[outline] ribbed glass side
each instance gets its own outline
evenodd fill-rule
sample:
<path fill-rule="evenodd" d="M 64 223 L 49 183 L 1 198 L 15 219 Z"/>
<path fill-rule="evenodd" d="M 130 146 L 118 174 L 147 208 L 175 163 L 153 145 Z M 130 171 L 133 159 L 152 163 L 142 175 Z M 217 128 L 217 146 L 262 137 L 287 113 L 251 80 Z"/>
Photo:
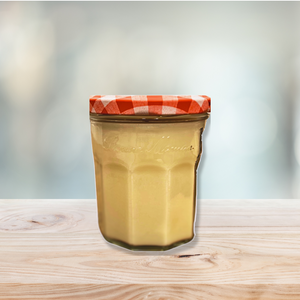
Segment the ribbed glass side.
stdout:
<path fill-rule="evenodd" d="M 187 242 L 193 238 L 196 198 L 196 172 L 201 152 L 201 134 L 205 125 L 205 119 L 197 119 L 193 121 L 167 123 L 159 122 L 153 123 L 139 122 L 115 122 L 92 119 L 91 123 L 92 141 L 95 165 L 97 199 L 99 227 L 105 239 L 112 243 L 134 250 L 166 250 Z"/>

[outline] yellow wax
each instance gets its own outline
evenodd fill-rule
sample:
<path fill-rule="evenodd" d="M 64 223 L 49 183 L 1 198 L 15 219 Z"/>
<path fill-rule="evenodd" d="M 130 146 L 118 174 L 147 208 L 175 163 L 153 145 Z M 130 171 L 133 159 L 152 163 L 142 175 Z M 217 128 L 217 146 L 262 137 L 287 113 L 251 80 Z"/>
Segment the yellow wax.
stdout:
<path fill-rule="evenodd" d="M 191 122 L 173 123 L 115 123 L 99 121 L 91 121 L 92 141 L 95 165 L 99 228 L 106 239 L 120 241 L 135 246 L 167 246 L 182 240 L 192 239 L 194 235 L 194 229 L 196 181 L 196 171 L 200 157 L 200 143 L 201 133 L 205 125 L 205 120 Z"/>

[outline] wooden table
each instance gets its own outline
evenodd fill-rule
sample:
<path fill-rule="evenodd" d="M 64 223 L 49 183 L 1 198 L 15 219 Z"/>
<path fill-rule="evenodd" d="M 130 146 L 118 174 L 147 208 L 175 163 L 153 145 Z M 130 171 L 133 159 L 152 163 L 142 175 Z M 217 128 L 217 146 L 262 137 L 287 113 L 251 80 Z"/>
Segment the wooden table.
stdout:
<path fill-rule="evenodd" d="M 300 200 L 201 200 L 198 206 L 197 237 L 190 244 L 165 252 L 131 252 L 109 244 L 102 237 L 97 227 L 96 200 L 0 200 L 0 299 L 77 299 L 134 300 L 187 300 L 191 299 L 222 300 L 300 299 Z"/>

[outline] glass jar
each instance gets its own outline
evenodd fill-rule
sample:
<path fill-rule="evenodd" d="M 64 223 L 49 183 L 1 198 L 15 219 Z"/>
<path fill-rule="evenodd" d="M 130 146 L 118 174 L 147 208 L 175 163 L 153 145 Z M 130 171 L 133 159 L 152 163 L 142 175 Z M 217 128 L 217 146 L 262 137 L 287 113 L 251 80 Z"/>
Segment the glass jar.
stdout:
<path fill-rule="evenodd" d="M 194 226 L 196 214 L 196 173 L 202 151 L 202 134 L 210 111 L 210 107 L 203 113 L 162 115 L 102 114 L 91 111 L 90 116 L 92 141 L 95 169 L 99 228 L 103 236 L 108 242 L 133 250 L 167 250 L 188 242 L 194 238 Z"/>

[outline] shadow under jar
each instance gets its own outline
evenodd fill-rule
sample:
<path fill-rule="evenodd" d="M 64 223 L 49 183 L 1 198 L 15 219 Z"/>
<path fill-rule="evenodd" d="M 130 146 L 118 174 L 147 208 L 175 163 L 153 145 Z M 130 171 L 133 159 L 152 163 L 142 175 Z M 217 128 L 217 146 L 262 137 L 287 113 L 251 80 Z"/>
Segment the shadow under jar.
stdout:
<path fill-rule="evenodd" d="M 194 238 L 194 225 L 196 213 L 196 174 L 202 150 L 202 135 L 210 110 L 210 98 L 205 96 L 93 96 L 90 100 L 90 116 L 93 152 L 95 167 L 98 214 L 98 221 L 101 233 L 108 242 L 133 250 L 154 250 L 158 251 L 167 250 L 188 242 Z M 158 105 L 156 99 L 162 99 L 162 104 L 165 97 L 174 99 L 168 111 L 163 104 Z M 133 109 L 125 114 L 118 114 L 117 107 L 120 113 L 123 107 L 129 107 L 128 102 L 141 109 Z M 191 111 L 178 108 L 179 103 L 189 103 L 197 108 Z M 139 98 L 147 99 L 147 105 L 139 106 Z M 111 105 L 115 114 L 103 113 L 109 111 Z M 167 111 L 173 114 L 162 114 Z"/>

